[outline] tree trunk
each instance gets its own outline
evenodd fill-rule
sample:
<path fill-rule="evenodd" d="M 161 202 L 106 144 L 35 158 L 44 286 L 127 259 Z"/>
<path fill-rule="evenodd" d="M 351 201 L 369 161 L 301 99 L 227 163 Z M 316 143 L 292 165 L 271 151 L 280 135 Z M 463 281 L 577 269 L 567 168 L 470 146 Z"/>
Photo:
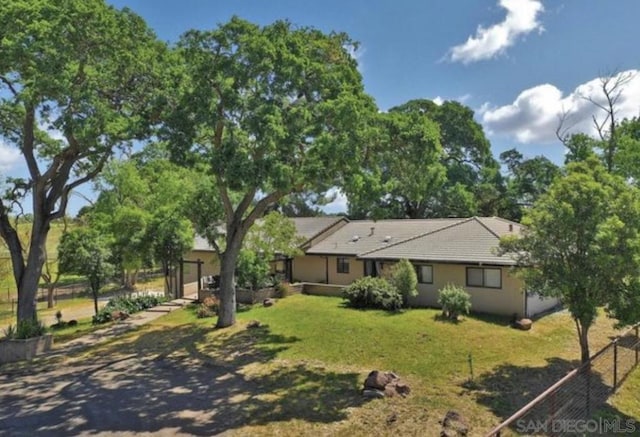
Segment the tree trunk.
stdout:
<path fill-rule="evenodd" d="M 130 278 L 130 282 L 132 289 L 135 289 L 137 284 L 139 269 L 135 269 L 131 274 Z"/>
<path fill-rule="evenodd" d="M 219 296 L 220 302 L 218 315 L 217 328 L 223 328 L 231 326 L 236 322 L 236 303 L 235 272 L 237 259 L 239 254 L 242 242 L 244 236 L 240 228 L 242 226 L 238 225 L 228 229 L 227 247 L 221 257 L 220 284 Z"/>
<path fill-rule="evenodd" d="M 99 311 L 98 306 L 98 291 L 94 290 L 92 290 L 93 297 L 94 303 L 94 307 L 95 315 L 97 315 Z"/>
<path fill-rule="evenodd" d="M 585 326 L 579 323 L 578 332 L 581 351 L 581 363 L 583 364 L 589 361 L 590 357 L 590 353 L 588 339 L 588 335 L 589 327 L 585 327 Z"/>
<path fill-rule="evenodd" d="M 37 304 L 36 300 L 39 280 L 46 257 L 45 246 L 46 240 L 50 226 L 48 222 L 43 220 L 39 222 L 34 218 L 29 249 L 29 254 L 20 278 L 16 278 L 18 290 L 18 308 L 17 321 L 28 320 L 37 321 Z"/>
<path fill-rule="evenodd" d="M 54 300 L 55 284 L 51 283 L 47 283 L 47 308 L 49 309 L 54 307 Z"/>

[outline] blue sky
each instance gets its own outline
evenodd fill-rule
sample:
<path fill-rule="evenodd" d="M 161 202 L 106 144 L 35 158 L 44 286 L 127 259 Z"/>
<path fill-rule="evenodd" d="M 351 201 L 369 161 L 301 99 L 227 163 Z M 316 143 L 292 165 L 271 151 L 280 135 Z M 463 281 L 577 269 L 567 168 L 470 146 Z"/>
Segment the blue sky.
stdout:
<path fill-rule="evenodd" d="M 483 125 L 496 157 L 502 151 L 515 146 L 526 156 L 542 154 L 557 162 L 562 162 L 564 149 L 554 136 L 558 114 L 561 110 L 572 112 L 575 129 L 591 132 L 591 115 L 598 115 L 597 109 L 584 98 L 600 98 L 597 78 L 607 73 L 640 70 L 640 54 L 636 46 L 640 38 L 640 2 L 636 0 L 603 1 L 599 0 L 428 0 L 327 0 L 323 1 L 277 0 L 110 0 L 115 7 L 128 7 L 143 17 L 163 41 L 175 42 L 183 32 L 191 28 L 210 29 L 236 15 L 258 24 L 267 24 L 279 19 L 287 19 L 297 25 L 312 26 L 325 31 L 344 31 L 361 44 L 357 56 L 367 91 L 383 110 L 416 98 L 459 100 L 476 111 L 476 119 Z M 620 102 L 620 117 L 640 114 L 640 74 L 627 84 Z M 83 203 L 75 201 L 70 214 Z M 342 199 L 333 208 L 341 208 Z M 0 166 L 4 165 L 0 150 Z"/>

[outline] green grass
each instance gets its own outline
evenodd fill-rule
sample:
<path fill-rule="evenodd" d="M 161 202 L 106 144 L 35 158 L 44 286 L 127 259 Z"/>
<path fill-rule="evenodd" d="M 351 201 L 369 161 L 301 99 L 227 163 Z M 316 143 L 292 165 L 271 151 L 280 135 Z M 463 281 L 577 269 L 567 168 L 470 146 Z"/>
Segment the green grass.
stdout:
<path fill-rule="evenodd" d="M 54 335 L 54 342 L 57 344 L 64 343 L 96 330 L 104 328 L 107 324 L 96 325 L 92 324 L 92 317 L 90 317 L 77 320 L 77 325 L 73 326 L 65 326 L 62 328 L 56 329 L 50 328 L 49 331 Z"/>
<path fill-rule="evenodd" d="M 614 396 L 609 400 L 609 404 L 621 413 L 640 420 L 640 367 L 637 367 L 628 377 L 624 383 Z M 638 423 L 639 431 L 640 433 L 640 423 Z"/>
<path fill-rule="evenodd" d="M 256 307 L 239 314 L 236 326 L 222 330 L 213 330 L 214 318 L 197 319 L 194 309 L 173 312 L 136 332 L 89 352 L 87 356 L 125 354 L 160 356 L 190 361 L 195 358 L 214 369 L 223 369 L 242 378 L 240 391 L 248 399 L 266 399 L 267 405 L 234 424 L 242 433 L 260 435 L 295 435 L 308 434 L 369 435 L 374 428 L 377 434 L 422 435 L 427 430 L 437 430 L 441 419 L 448 410 L 455 409 L 464 415 L 472 426 L 471 435 L 478 435 L 500 422 L 578 364 L 579 350 L 573 323 L 566 313 L 554 314 L 535 322 L 532 331 L 524 332 L 511 329 L 505 319 L 485 316 L 472 316 L 459 323 L 441 321 L 437 310 L 417 309 L 395 314 L 372 310 L 362 311 L 343 307 L 341 299 L 296 295 L 279 301 L 271 308 Z M 367 373 L 373 369 L 397 372 L 412 387 L 412 395 L 405 399 L 364 402 L 358 392 Z M 615 332 L 607 319 L 601 317 L 592 331 L 591 346 L 594 351 L 606 344 Z M 640 413 L 630 401 L 621 400 L 620 409 L 640 419 Z M 257 329 L 245 329 L 249 320 L 259 320 L 263 325 Z M 392 415 L 399 418 L 390 425 L 385 420 Z M 471 382 L 470 354 L 475 378 Z M 254 405 L 247 399 L 247 409 Z"/>

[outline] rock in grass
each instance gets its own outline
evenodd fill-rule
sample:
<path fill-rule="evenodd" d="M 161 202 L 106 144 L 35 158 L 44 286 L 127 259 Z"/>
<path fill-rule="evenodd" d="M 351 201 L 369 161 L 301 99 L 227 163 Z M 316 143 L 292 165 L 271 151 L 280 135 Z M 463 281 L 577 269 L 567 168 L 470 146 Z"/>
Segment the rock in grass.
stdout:
<path fill-rule="evenodd" d="M 411 391 L 410 387 L 399 378 L 399 376 L 391 372 L 382 372 L 374 370 L 375 371 L 370 372 L 365 381 L 363 391 L 372 390 L 378 392 L 387 397 L 393 397 L 397 395 L 404 397 L 406 397 Z"/>
<path fill-rule="evenodd" d="M 466 420 L 462 416 L 460 413 L 454 410 L 449 410 L 446 414 L 444 418 L 440 421 L 442 428 L 440 436 L 445 437 L 450 437 L 467 436 L 469 432 L 469 427 Z"/>
<path fill-rule="evenodd" d="M 392 376 L 389 374 L 375 370 L 370 372 L 366 379 L 364 383 L 364 389 L 371 389 L 384 390 L 387 384 L 389 384 L 392 380 Z"/>
<path fill-rule="evenodd" d="M 515 328 L 526 331 L 530 330 L 532 327 L 532 322 L 530 319 L 524 318 L 515 321 L 514 326 Z"/>
<path fill-rule="evenodd" d="M 264 299 L 263 304 L 264 307 L 270 307 L 274 305 L 275 301 L 275 300 L 271 298 L 266 298 L 268 299 Z"/>
<path fill-rule="evenodd" d="M 383 391 L 375 389 L 365 389 L 362 391 L 362 395 L 366 398 L 375 399 L 379 398 L 383 398 L 385 397 L 385 393 Z"/>

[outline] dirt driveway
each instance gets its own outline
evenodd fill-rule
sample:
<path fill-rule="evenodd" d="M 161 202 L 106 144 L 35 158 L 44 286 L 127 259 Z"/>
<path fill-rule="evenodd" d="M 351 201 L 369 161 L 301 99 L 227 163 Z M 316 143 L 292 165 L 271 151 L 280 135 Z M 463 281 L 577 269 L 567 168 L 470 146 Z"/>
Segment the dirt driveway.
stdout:
<path fill-rule="evenodd" d="M 60 436 L 91 435 L 209 435 L 218 434 L 238 426 L 248 413 L 235 409 L 232 403 L 220 404 L 220 399 L 230 399 L 238 392 L 246 392 L 248 382 L 222 369 L 208 368 L 197 362 L 190 363 L 169 358 L 126 356 L 112 361 L 98 360 L 70 365 L 47 364 L 41 368 L 25 371 L 18 370 L 0 375 L 0 435 L 15 436 L 51 435 Z"/>

